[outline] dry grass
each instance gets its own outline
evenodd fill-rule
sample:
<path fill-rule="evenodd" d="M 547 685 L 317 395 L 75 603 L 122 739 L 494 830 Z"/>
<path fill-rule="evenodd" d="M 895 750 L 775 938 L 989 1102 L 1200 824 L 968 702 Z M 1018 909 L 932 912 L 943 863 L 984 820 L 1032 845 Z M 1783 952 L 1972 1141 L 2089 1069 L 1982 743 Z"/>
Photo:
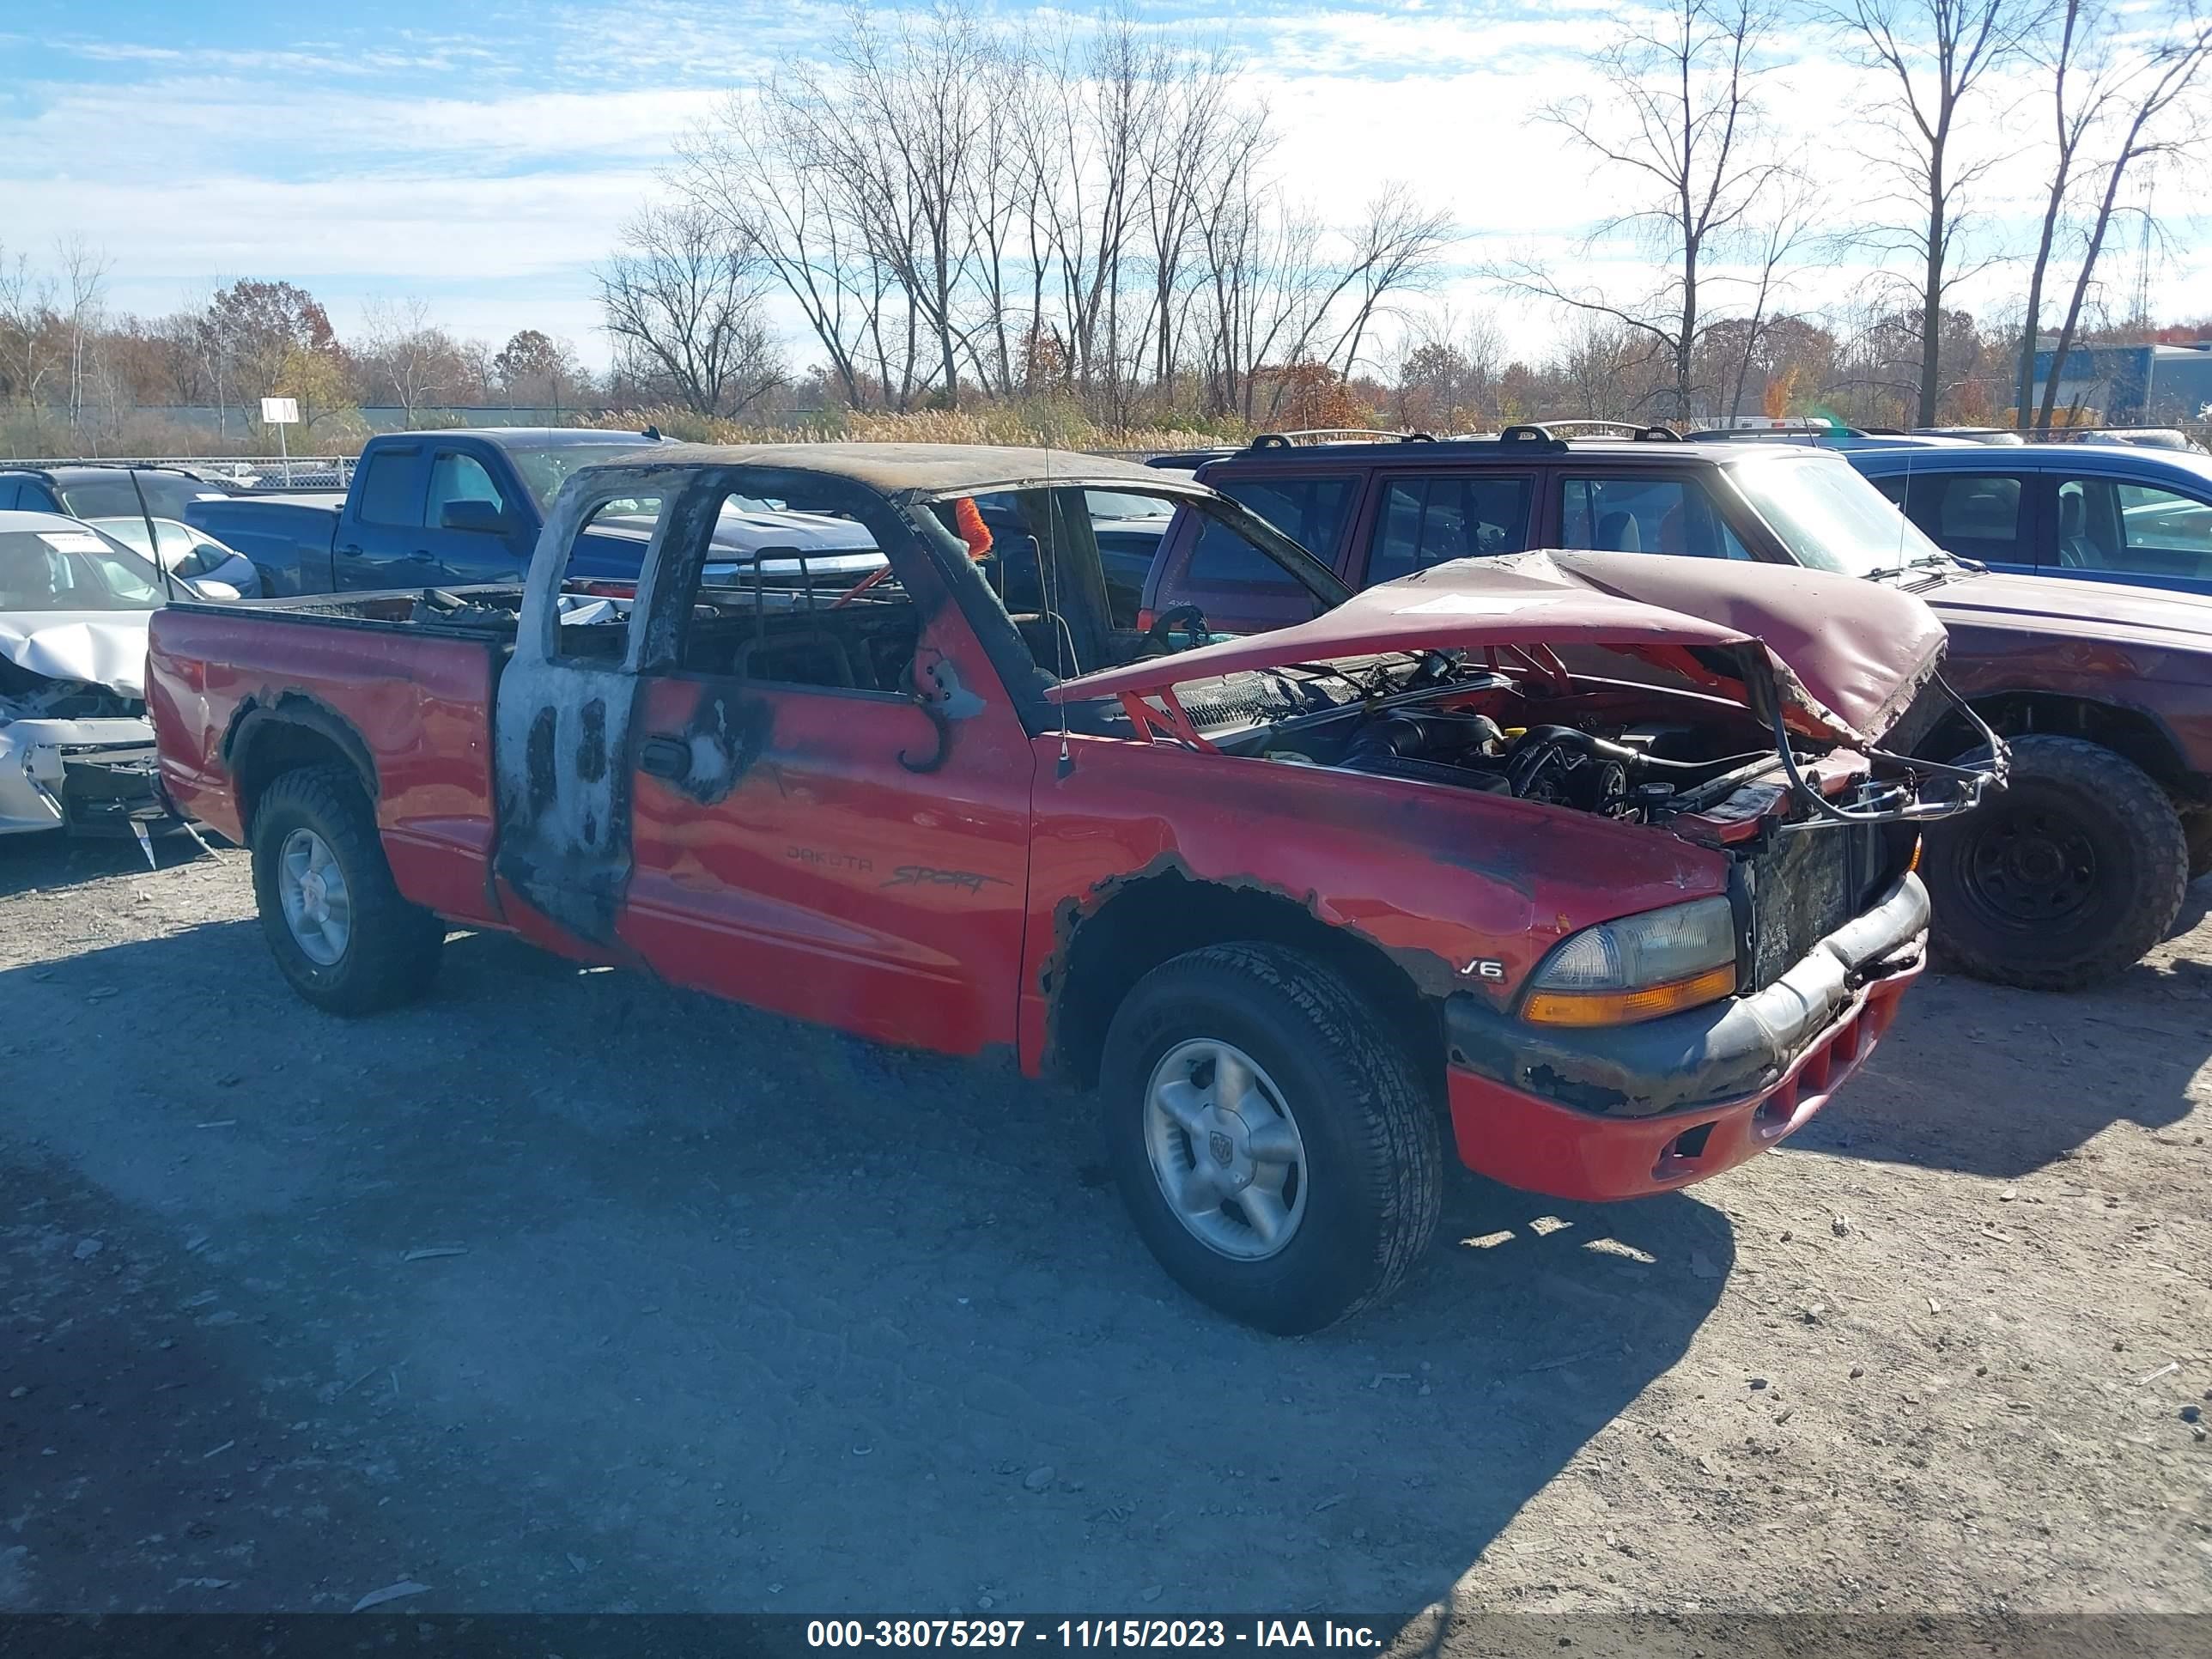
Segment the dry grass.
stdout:
<path fill-rule="evenodd" d="M 799 428 L 757 425 L 739 421 L 705 417 L 681 410 L 644 410 L 624 414 L 623 422 L 655 426 L 665 435 L 693 441 L 733 444 L 821 441 L 902 442 L 989 445 L 1040 445 L 1075 450 L 1156 452 L 1200 447 L 1244 439 L 1244 433 L 1098 424 L 1068 409 L 1052 404 L 1024 404 L 901 414 L 847 412 L 840 417 Z"/>

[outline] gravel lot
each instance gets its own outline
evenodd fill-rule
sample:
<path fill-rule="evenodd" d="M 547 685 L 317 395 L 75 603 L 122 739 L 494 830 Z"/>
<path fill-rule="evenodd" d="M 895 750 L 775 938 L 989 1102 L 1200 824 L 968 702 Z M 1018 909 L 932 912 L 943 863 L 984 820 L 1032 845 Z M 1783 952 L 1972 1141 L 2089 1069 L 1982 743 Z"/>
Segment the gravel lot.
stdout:
<path fill-rule="evenodd" d="M 1324 1336 L 1285 1343 L 1233 1328 L 1180 1297 L 1144 1254 L 1100 1170 L 1086 1103 L 1014 1075 L 890 1052 L 480 936 L 453 940 L 438 995 L 410 1012 L 347 1024 L 299 1004 L 265 957 L 240 853 L 143 866 L 133 850 L 16 842 L 0 854 L 0 1610 L 338 1610 L 406 1583 L 405 1610 L 1361 1611 L 1404 1623 L 1428 1608 L 2212 1612 L 2212 883 L 2198 883 L 2175 939 L 2106 991 L 2056 999 L 1930 978 L 1860 1079 L 1790 1147 L 1693 1192 L 1614 1208 L 1547 1204 L 1462 1177 L 1429 1266 L 1392 1307 Z"/>

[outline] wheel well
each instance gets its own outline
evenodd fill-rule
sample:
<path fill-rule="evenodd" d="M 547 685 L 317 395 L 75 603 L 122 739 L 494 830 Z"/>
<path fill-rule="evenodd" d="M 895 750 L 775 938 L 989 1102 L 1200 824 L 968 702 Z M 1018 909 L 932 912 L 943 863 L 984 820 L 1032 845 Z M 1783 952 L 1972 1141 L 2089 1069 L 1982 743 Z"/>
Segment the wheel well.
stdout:
<path fill-rule="evenodd" d="M 1146 974 L 1176 957 L 1211 945 L 1247 941 L 1274 944 L 1297 950 L 1334 969 L 1354 994 L 1366 1001 L 1441 1094 L 1444 1048 L 1439 1006 L 1421 994 L 1411 976 L 1381 948 L 1346 929 L 1323 923 L 1302 906 L 1277 893 L 1200 881 L 1171 870 L 1131 881 L 1077 924 L 1061 952 L 1061 968 L 1053 988 L 1050 1062 L 1084 1088 L 1096 1084 L 1109 1026 L 1122 1000 Z"/>
<path fill-rule="evenodd" d="M 1971 698 L 1972 706 L 2001 736 L 2010 738 L 2033 734 L 2066 736 L 2094 742 L 2127 758 L 2170 792 L 2187 789 L 2190 772 L 2170 734 L 2154 719 L 2140 712 L 2089 699 L 2045 692 L 2002 692 Z M 1976 736 L 1963 718 L 1954 714 L 1937 726 L 1919 751 L 1931 757 L 1948 758 L 1975 745 Z"/>
<path fill-rule="evenodd" d="M 251 710 L 240 720 L 227 748 L 240 823 L 250 835 L 258 802 L 271 781 L 283 773 L 306 767 L 337 764 L 356 777 L 372 802 L 376 797 L 374 774 L 357 737 L 341 724 L 336 732 L 330 728 L 332 718 L 317 706 L 293 709 L 286 700 L 272 708 Z"/>

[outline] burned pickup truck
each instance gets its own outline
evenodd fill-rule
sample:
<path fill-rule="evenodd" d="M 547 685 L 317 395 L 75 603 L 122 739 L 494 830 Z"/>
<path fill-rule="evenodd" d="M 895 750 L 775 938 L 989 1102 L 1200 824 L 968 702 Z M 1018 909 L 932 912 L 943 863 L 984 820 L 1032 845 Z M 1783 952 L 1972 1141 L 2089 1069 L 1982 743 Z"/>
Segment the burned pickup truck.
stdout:
<path fill-rule="evenodd" d="M 1278 1333 L 1317 1329 L 1393 1289 L 1419 1256 L 1437 1222 L 1445 1137 L 1469 1166 L 1521 1188 L 1579 1199 L 1624 1199 L 1683 1187 L 1771 1147 L 1806 1121 L 1871 1049 L 1923 961 L 1928 902 L 1913 870 L 1917 822 L 1970 807 L 1992 775 L 1892 758 L 1884 734 L 1940 696 L 1941 627 L 1911 597 L 1820 574 L 1581 553 L 1444 566 L 1355 597 L 1266 523 L 1222 495 L 1139 466 L 1043 451 L 899 446 L 680 447 L 580 470 L 562 489 L 525 585 L 164 609 L 153 623 L 149 694 L 167 788 L 183 808 L 250 845 L 259 913 L 277 965 L 311 1003 L 358 1014 L 422 994 L 450 927 L 489 929 L 887 1042 L 963 1054 L 995 1048 L 1097 1088 L 1109 1158 L 1139 1231 L 1170 1274 L 1213 1307 Z M 1137 493 L 1203 512 L 1334 607 L 1313 622 L 1261 637 L 1206 641 L 1133 629 L 1103 578 L 1091 496 Z M 731 495 L 849 521 L 885 558 L 871 574 L 777 581 L 711 560 L 712 528 Z M 593 520 L 611 510 L 654 526 L 635 586 L 571 574 Z"/>

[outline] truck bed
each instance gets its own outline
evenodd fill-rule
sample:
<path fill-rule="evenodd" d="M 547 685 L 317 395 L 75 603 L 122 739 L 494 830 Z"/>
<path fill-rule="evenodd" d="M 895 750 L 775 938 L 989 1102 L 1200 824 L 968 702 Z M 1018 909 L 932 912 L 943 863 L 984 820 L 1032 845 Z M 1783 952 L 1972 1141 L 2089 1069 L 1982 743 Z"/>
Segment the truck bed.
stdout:
<path fill-rule="evenodd" d="M 147 696 L 161 740 L 161 778 L 177 805 L 234 840 L 244 841 L 259 777 L 280 745 L 322 743 L 331 761 L 351 766 L 375 806 L 395 878 L 406 897 L 457 919 L 497 920 L 489 878 L 496 809 L 489 718 L 498 678 L 512 649 L 519 587 L 464 590 L 465 614 L 437 616 L 419 592 L 380 592 L 226 605 L 179 602 L 155 613 L 149 638 Z"/>

